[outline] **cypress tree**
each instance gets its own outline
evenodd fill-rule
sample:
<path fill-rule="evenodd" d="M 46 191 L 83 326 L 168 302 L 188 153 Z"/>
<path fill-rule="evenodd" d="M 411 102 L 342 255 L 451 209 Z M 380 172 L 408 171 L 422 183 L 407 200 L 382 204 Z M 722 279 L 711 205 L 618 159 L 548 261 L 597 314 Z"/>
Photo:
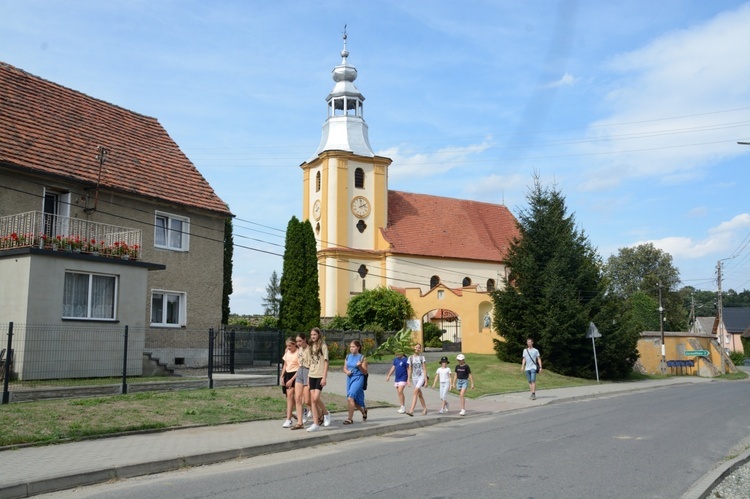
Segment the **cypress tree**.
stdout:
<path fill-rule="evenodd" d="M 320 324 L 320 303 L 317 264 L 317 253 L 314 234 L 309 221 L 301 222 L 293 216 L 287 227 L 282 275 L 279 286 L 281 297 L 281 302 L 279 308 L 279 328 L 288 332 L 295 332 L 306 331 Z"/>
<path fill-rule="evenodd" d="M 223 277 L 222 306 L 222 324 L 228 324 L 230 312 L 230 296 L 233 292 L 232 280 L 233 266 L 233 222 L 231 216 L 225 219 L 224 242 Z"/>

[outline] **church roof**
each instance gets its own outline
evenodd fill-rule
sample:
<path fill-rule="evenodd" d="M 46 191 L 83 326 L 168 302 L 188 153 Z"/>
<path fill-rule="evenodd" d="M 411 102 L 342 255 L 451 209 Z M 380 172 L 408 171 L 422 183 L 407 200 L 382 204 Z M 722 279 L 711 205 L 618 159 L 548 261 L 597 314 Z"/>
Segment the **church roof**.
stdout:
<path fill-rule="evenodd" d="M 512 239 L 519 234 L 515 218 L 505 206 L 481 202 L 397 191 L 388 191 L 388 226 L 382 230 L 385 238 L 389 243 L 394 254 L 448 258 L 483 261 L 503 262 Z"/>
<path fill-rule="evenodd" d="M 18 169 L 96 185 L 99 173 L 98 146 L 109 149 L 99 184 L 106 188 L 229 215 L 228 207 L 217 195 L 205 179 L 156 119 L 136 113 L 35 76 L 6 63 L 0 62 L 0 164 Z"/>

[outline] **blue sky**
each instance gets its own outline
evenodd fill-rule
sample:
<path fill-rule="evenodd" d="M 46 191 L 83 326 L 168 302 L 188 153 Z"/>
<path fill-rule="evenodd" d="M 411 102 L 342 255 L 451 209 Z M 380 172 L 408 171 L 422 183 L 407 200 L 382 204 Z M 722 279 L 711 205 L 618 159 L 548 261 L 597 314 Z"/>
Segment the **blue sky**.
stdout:
<path fill-rule="evenodd" d="M 364 111 L 374 152 L 391 158 L 390 189 L 506 204 L 516 214 L 526 206 L 526 195 L 535 172 L 562 191 L 577 222 L 604 260 L 623 247 L 650 242 L 672 255 L 685 285 L 716 291 L 716 262 L 725 259 L 723 289 L 750 289 L 750 147 L 736 144 L 750 139 L 750 3 L 735 1 L 483 1 L 277 1 L 273 2 L 156 0 L 0 0 L 0 59 L 33 74 L 159 120 L 235 214 L 235 280 L 231 306 L 234 313 L 262 313 L 261 302 L 272 271 L 281 272 L 283 253 L 283 232 L 291 215 L 301 216 L 301 163 L 314 156 L 326 115 L 325 98 L 333 86 L 330 70 L 340 62 L 343 26 L 347 23 L 349 60 L 359 71 L 358 87 L 366 98 Z"/>

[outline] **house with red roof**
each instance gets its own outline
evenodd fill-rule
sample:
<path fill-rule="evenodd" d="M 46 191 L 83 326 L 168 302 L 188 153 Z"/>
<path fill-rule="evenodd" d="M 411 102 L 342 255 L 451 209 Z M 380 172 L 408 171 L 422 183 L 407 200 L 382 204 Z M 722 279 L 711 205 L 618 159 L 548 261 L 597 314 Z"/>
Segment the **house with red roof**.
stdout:
<path fill-rule="evenodd" d="M 505 258 L 511 241 L 519 235 L 515 218 L 505 206 L 489 203 L 389 190 L 388 178 L 391 159 L 375 155 L 369 143 L 368 127 L 363 117 L 364 97 L 354 85 L 358 72 L 349 62 L 345 35 L 341 63 L 332 70 L 334 88 L 327 97 L 327 118 L 323 125 L 321 141 L 314 157 L 301 164 L 303 175 L 303 217 L 312 223 L 317 240 L 321 306 L 323 317 L 345 316 L 349 299 L 367 288 L 386 287 L 402 292 L 409 300 L 416 313 L 408 325 L 421 336 L 422 324 L 432 322 L 445 330 L 453 343 L 465 352 L 492 353 L 496 337 L 487 321 L 493 310 L 490 292 L 503 284 L 506 276 Z"/>
<path fill-rule="evenodd" d="M 60 330 L 88 326 L 128 326 L 135 345 L 129 355 L 133 370 L 139 369 L 144 350 L 171 355 L 165 362 L 205 365 L 207 358 L 207 328 L 220 326 L 221 318 L 225 220 L 233 214 L 157 120 L 45 80 L 6 63 L 0 63 L 0 274 L 8 285 L 0 287 L 0 324 L 59 326 Z M 18 356 L 19 370 L 24 359 Z"/>

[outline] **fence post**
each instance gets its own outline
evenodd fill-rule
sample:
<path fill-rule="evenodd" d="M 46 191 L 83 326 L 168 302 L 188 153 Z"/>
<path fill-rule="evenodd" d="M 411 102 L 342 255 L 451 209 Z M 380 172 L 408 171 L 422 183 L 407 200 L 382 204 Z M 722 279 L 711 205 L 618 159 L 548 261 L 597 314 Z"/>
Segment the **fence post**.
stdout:
<path fill-rule="evenodd" d="M 214 329 L 209 327 L 209 334 L 208 357 L 208 370 L 209 388 L 212 389 L 213 387 L 213 366 L 214 344 Z"/>
<path fill-rule="evenodd" d="M 9 386 L 10 368 L 13 358 L 12 342 L 14 322 L 9 322 L 9 326 L 8 339 L 6 351 L 6 359 L 3 368 L 4 372 L 3 383 L 3 387 L 2 404 L 8 404 L 10 399 L 9 392 Z"/>
<path fill-rule="evenodd" d="M 230 373 L 235 375 L 235 348 L 236 332 L 234 328 L 230 332 L 230 346 L 229 351 L 230 359 Z"/>
<path fill-rule="evenodd" d="M 277 337 L 276 346 L 274 349 L 274 356 L 277 367 L 277 385 L 281 384 L 281 362 L 283 362 L 282 357 L 281 351 L 285 346 L 283 335 L 283 331 L 277 331 Z"/>
<path fill-rule="evenodd" d="M 128 334 L 129 326 L 126 324 L 124 332 L 123 360 L 122 377 L 122 385 L 121 394 L 128 394 L 127 375 L 127 369 L 128 347 Z"/>

